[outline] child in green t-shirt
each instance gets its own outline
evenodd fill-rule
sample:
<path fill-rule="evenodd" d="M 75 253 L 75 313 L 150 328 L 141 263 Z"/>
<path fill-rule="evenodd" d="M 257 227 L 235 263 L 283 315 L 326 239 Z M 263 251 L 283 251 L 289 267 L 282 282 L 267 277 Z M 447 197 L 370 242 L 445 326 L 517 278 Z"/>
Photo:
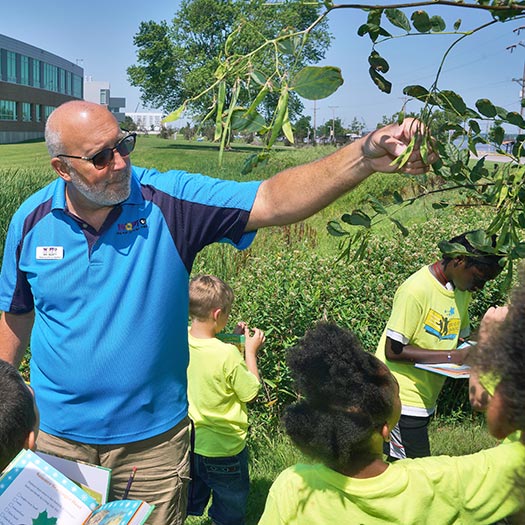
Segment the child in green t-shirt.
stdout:
<path fill-rule="evenodd" d="M 401 408 L 398 383 L 386 365 L 373 355 L 363 350 L 354 334 L 333 324 L 319 323 L 288 353 L 288 364 L 299 392 L 299 400 L 287 408 L 283 420 L 286 431 L 297 447 L 319 463 L 292 466 L 281 474 L 271 487 L 260 525 L 330 525 L 335 523 L 392 524 L 414 525 L 423 523 L 442 524 L 490 524 L 517 512 L 523 507 L 524 491 L 519 481 L 525 477 L 525 441 L 505 444 L 467 456 L 451 457 L 446 456 L 405 459 L 388 464 L 383 455 L 383 443 L 390 439 L 391 430 L 399 419 Z M 509 400 L 498 395 L 499 385 L 488 409 L 489 428 L 506 432 L 525 427 L 524 383 L 513 380 L 514 388 L 510 390 L 520 398 L 521 414 L 509 420 L 507 414 L 515 414 Z M 515 363 L 517 370 L 524 370 L 523 351 Z M 521 330 L 521 339 L 525 339 L 525 330 Z"/>
<path fill-rule="evenodd" d="M 0 473 L 22 449 L 35 449 L 35 442 L 38 429 L 38 420 L 37 411 L 32 392 L 23 379 L 19 372 L 10 364 L 0 359 Z"/>
<path fill-rule="evenodd" d="M 265 339 L 264 333 L 257 328 L 250 330 L 245 323 L 238 323 L 236 330 L 245 336 L 245 358 L 235 345 L 223 342 L 216 337 L 226 327 L 234 297 L 231 287 L 219 278 L 211 275 L 199 275 L 190 281 L 190 309 L 191 325 L 189 331 L 190 360 L 188 370 L 188 387 L 189 415 L 195 426 L 195 440 L 191 480 L 189 490 L 188 515 L 202 515 L 211 496 L 212 503 L 207 513 L 216 525 L 244 525 L 246 506 L 249 489 L 248 462 L 246 443 L 248 425 L 246 404 L 256 398 L 261 384 L 257 364 L 257 353 Z"/>

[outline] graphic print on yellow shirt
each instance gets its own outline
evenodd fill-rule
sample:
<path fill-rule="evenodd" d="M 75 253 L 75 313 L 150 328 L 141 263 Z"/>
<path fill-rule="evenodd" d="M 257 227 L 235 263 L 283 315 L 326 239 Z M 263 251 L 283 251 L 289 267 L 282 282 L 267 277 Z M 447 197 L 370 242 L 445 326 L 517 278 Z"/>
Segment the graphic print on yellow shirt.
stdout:
<path fill-rule="evenodd" d="M 459 318 L 454 318 L 441 314 L 433 309 L 430 309 L 427 315 L 424 323 L 425 329 L 428 333 L 436 336 L 440 340 L 455 340 L 459 334 L 461 322 Z M 451 317 L 455 312 L 455 308 L 451 308 L 448 313 Z"/>
<path fill-rule="evenodd" d="M 376 356 L 385 363 L 399 382 L 403 414 L 410 415 L 427 415 L 433 412 L 437 398 L 445 380 L 444 376 L 416 368 L 412 363 L 400 363 L 386 360 L 385 354 L 386 336 L 405 345 L 409 344 L 422 348 L 446 351 L 456 349 L 459 337 L 468 335 L 470 324 L 468 310 L 471 293 L 445 289 L 431 274 L 429 268 L 425 266 L 410 276 L 397 290 L 393 302 L 391 314 L 376 351 Z"/>

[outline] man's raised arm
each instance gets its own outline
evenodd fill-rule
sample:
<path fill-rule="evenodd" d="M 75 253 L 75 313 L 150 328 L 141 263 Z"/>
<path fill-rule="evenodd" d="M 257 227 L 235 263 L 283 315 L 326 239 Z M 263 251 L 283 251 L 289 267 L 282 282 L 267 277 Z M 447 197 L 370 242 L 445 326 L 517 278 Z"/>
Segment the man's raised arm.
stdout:
<path fill-rule="evenodd" d="M 413 175 L 425 173 L 429 167 L 423 161 L 418 147 L 414 148 L 407 162 L 401 169 L 390 163 L 406 151 L 407 146 L 416 133 L 421 133 L 422 124 L 414 119 L 407 119 L 401 124 L 393 124 L 375 131 L 323 158 L 308 164 L 291 168 L 279 173 L 262 183 L 257 194 L 246 229 L 250 231 L 261 227 L 288 224 L 302 220 L 322 209 L 353 188 L 374 172 L 394 172 L 399 171 Z M 429 163 L 438 159 L 434 153 L 429 153 Z"/>

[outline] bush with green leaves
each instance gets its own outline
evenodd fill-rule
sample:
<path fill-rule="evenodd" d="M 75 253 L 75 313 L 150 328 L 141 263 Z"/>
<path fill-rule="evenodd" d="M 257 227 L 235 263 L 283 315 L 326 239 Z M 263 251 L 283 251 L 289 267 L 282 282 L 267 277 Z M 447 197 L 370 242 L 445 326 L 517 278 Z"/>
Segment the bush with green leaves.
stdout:
<path fill-rule="evenodd" d="M 276 425 L 284 407 L 296 398 L 286 362 L 286 352 L 317 320 L 328 319 L 354 331 L 367 351 L 374 352 L 390 314 L 393 297 L 398 286 L 415 271 L 441 257 L 438 243 L 470 229 L 483 220 L 477 210 L 466 210 L 449 219 L 437 218 L 413 227 L 413 234 L 407 239 L 399 235 L 385 237 L 375 236 L 368 242 L 364 261 L 337 260 L 337 255 L 322 254 L 311 248 L 316 241 L 316 234 L 298 228 L 291 233 L 286 229 L 276 228 L 260 232 L 252 248 L 245 252 L 235 253 L 233 249 L 214 246 L 205 250 L 197 259 L 194 272 L 215 273 L 232 285 L 236 296 L 230 320 L 231 329 L 239 319 L 264 330 L 268 338 L 260 354 L 259 365 L 265 385 L 258 402 L 251 409 L 254 426 Z M 466 381 L 451 381 L 447 383 L 439 401 L 438 415 L 449 416 L 459 413 L 470 414 Z M 501 277 L 475 295 L 470 313 L 475 327 L 488 306 L 505 303 L 506 297 L 501 288 Z"/>

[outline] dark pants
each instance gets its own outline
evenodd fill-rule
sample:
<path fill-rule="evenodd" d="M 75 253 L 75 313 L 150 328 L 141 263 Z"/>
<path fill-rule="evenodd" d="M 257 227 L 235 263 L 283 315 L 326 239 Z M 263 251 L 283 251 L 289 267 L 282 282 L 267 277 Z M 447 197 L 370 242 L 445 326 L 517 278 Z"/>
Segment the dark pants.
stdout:
<path fill-rule="evenodd" d="M 396 427 L 392 430 L 389 443 L 384 443 L 384 452 L 388 457 L 388 461 L 394 461 L 399 459 L 410 458 L 426 457 L 431 455 L 428 433 L 428 427 L 431 416 L 422 417 L 416 416 L 401 415 L 400 419 Z"/>
<path fill-rule="evenodd" d="M 208 515 L 216 525 L 245 525 L 246 506 L 249 490 L 248 455 L 246 448 L 235 456 L 218 458 L 212 458 L 193 453 L 193 475 L 190 485 L 187 511 L 188 515 L 202 515 L 211 496 L 212 503 L 208 511 Z"/>

